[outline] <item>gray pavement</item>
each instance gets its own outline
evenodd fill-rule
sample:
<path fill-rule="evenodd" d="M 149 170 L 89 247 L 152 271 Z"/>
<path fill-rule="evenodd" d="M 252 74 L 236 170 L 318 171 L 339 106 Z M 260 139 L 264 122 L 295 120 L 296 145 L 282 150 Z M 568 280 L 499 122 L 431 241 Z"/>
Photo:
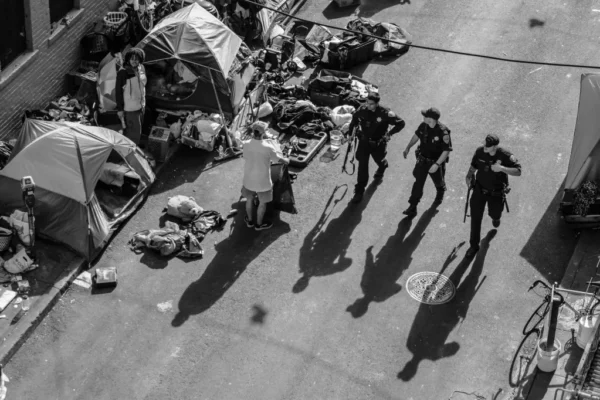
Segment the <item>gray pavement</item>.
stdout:
<path fill-rule="evenodd" d="M 355 177 L 340 176 L 342 156 L 330 164 L 314 160 L 294 185 L 299 215 L 282 214 L 272 230 L 256 233 L 243 226 L 243 205 L 237 205 L 243 160 L 234 160 L 204 172 L 201 152 L 183 149 L 165 172 L 145 204 L 116 237 L 98 265 L 117 265 L 120 282 L 111 293 L 95 293 L 72 286 L 8 365 L 9 395 L 15 398 L 106 399 L 448 399 L 456 390 L 502 400 L 518 394 L 508 385 L 508 370 L 532 304 L 527 288 L 534 279 L 560 281 L 576 244 L 575 234 L 559 222 L 556 210 L 567 166 L 579 92 L 579 70 L 518 65 L 412 49 L 400 59 L 360 66 L 353 72 L 380 86 L 384 101 L 407 120 L 407 128 L 390 142 L 390 168 L 382 185 L 370 187 L 364 202 L 357 206 L 348 205 Z M 593 63 L 598 27 L 589 6 L 551 1 L 537 7 L 519 2 L 493 2 L 488 0 L 456 3 L 428 2 L 372 2 L 361 8 L 361 14 L 383 21 L 393 21 L 409 30 L 416 43 L 520 58 Z M 472 263 L 463 259 L 469 227 L 461 222 L 466 191 L 463 180 L 473 151 L 489 131 L 496 132 L 524 165 L 523 177 L 511 179 L 510 213 L 504 215 L 501 227 Z M 209 234 L 204 241 L 205 257 L 199 261 L 164 260 L 152 254 L 136 255 L 126 247 L 130 236 L 139 230 L 157 227 L 166 199 L 175 194 L 193 195 L 203 207 L 226 213 L 233 205 L 242 211 L 223 231 Z M 442 121 L 452 129 L 454 148 L 447 175 L 449 190 L 445 203 L 436 211 L 426 211 L 434 197 L 432 185 L 428 183 L 419 214 L 412 222 L 401 215 L 411 187 L 413 159 L 403 160 L 400 153 L 420 120 L 419 109 L 435 105 L 442 110 Z M 404 284 L 412 274 L 424 271 L 442 272 L 457 284 L 456 298 L 443 306 L 427 306 L 411 299 Z M 323 0 L 309 1 L 300 15 L 344 27 L 351 13 L 337 10 Z M 492 227 L 485 219 L 483 237 Z"/>

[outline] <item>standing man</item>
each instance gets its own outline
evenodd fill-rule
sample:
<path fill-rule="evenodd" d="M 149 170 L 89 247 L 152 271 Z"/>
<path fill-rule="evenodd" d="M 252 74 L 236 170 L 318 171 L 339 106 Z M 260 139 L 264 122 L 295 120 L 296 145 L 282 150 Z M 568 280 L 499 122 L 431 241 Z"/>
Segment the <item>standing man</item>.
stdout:
<path fill-rule="evenodd" d="M 379 105 L 380 97 L 378 93 L 369 93 L 366 105 L 360 107 L 353 115 L 348 131 L 350 135 L 358 125 L 357 136 L 359 140 L 356 152 L 356 156 L 358 163 L 357 183 L 355 187 L 355 191 L 352 203 L 358 203 L 362 200 L 369 176 L 369 164 L 371 156 L 379 167 L 373 178 L 379 181 L 383 179 L 384 172 L 388 167 L 388 163 L 386 159 L 387 151 L 387 143 L 390 139 L 390 137 L 404 128 L 405 124 L 403 120 L 390 110 Z"/>
<path fill-rule="evenodd" d="M 510 190 L 508 184 L 508 175 L 521 176 L 521 166 L 515 156 L 508 151 L 498 146 L 500 141 L 496 134 L 488 134 L 485 139 L 484 145 L 478 148 L 473 156 L 470 168 L 466 177 L 467 186 L 474 189 L 470 200 L 471 222 L 470 246 L 465 255 L 471 259 L 479 250 L 481 224 L 486 204 L 487 203 L 489 216 L 491 217 L 494 228 L 499 227 L 501 215 L 506 202 L 506 195 Z"/>
<path fill-rule="evenodd" d="M 420 112 L 423 116 L 423 121 L 418 127 L 403 153 L 405 160 L 411 148 L 417 141 L 421 141 L 416 151 L 417 161 L 413 171 L 413 175 L 415 179 L 409 200 L 409 207 L 403 213 L 408 216 L 415 216 L 417 213 L 417 206 L 421 199 L 423 194 L 423 188 L 428 175 L 430 176 L 436 188 L 437 192 L 434 202 L 436 206 L 442 203 L 446 189 L 445 180 L 445 165 L 452 147 L 449 129 L 439 121 L 441 114 L 437 108 L 429 108 Z"/>
<path fill-rule="evenodd" d="M 259 120 L 251 126 L 252 132 L 252 139 L 243 142 L 243 157 L 245 161 L 242 194 L 246 199 L 246 215 L 243 219 L 249 228 L 253 228 L 258 231 L 268 229 L 272 227 L 272 222 L 268 222 L 264 221 L 264 217 L 268 203 L 273 200 L 273 183 L 271 177 L 271 163 L 282 162 L 288 165 L 289 159 L 285 158 L 278 147 L 271 140 L 263 140 L 268 128 L 268 124 Z M 258 199 L 258 205 L 256 215 L 256 220 L 253 219 L 254 203 L 255 195 Z"/>

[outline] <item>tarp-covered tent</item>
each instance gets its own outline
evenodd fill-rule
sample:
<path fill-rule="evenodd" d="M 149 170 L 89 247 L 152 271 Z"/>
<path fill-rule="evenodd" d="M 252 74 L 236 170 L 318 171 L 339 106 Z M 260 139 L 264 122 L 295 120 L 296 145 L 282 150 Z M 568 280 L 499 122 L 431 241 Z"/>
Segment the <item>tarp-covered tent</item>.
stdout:
<path fill-rule="evenodd" d="M 565 189 L 577 189 L 582 182 L 586 180 L 590 180 L 600 182 L 600 74 L 585 73 L 587 74 L 582 74 L 580 92 L 579 105 L 569 164 L 565 182 Z"/>
<path fill-rule="evenodd" d="M 136 46 L 144 50 L 146 55 L 145 66 L 164 60 L 180 60 L 198 79 L 197 87 L 190 96 L 176 100 L 166 100 L 159 97 L 148 97 L 148 101 L 156 107 L 179 110 L 188 109 L 192 110 L 199 109 L 209 112 L 222 112 L 232 119 L 235 114 L 255 70 L 250 63 L 240 66 L 241 61 L 251 54 L 249 50 L 240 37 L 202 7 L 195 3 L 173 13 L 165 18 Z"/>
<path fill-rule="evenodd" d="M 143 154 L 131 140 L 109 129 L 66 122 L 58 122 L 26 119 L 8 164 L 0 172 L 0 214 L 6 215 L 24 206 L 19 182 L 23 176 L 31 176 L 36 184 L 35 197 L 36 233 L 67 245 L 90 260 L 98 254 L 118 224 L 131 215 L 140 203 L 155 177 Z M 129 198 L 118 214 L 109 216 L 105 212 L 95 190 L 109 157 L 116 157 L 139 176 L 139 183 L 136 194 Z"/>

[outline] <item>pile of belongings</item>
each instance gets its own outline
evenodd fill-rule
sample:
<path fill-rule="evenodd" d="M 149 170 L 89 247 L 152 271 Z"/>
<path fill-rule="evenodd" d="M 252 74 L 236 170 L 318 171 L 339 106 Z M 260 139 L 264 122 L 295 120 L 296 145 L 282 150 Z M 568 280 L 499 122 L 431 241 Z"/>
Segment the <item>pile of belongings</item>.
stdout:
<path fill-rule="evenodd" d="M 8 161 L 11 155 L 12 151 L 14 147 L 8 142 L 4 141 L 0 141 L 0 170 L 4 168 Z"/>
<path fill-rule="evenodd" d="M 8 217 L 4 216 L 0 218 L 0 283 L 10 282 L 14 276 L 31 271 L 39 266 L 29 257 L 25 246 L 31 245 L 31 233 L 29 229 L 29 221 L 27 212 L 16 210 Z"/>
<path fill-rule="evenodd" d="M 197 110 L 193 113 L 189 113 L 186 118 L 181 128 L 181 136 L 190 138 L 197 141 L 202 141 L 206 143 L 211 143 L 215 137 L 219 134 L 224 127 L 224 121 L 221 115 L 215 113 L 211 114 L 207 114 Z"/>
<path fill-rule="evenodd" d="M 322 69 L 318 75 L 309 82 L 308 87 L 309 93 L 316 92 L 326 93 L 335 96 L 339 100 L 339 104 L 351 105 L 357 108 L 364 104 L 369 93 L 378 93 L 378 88 L 371 84 L 362 82 L 354 78 L 349 74 L 345 75 L 333 70 Z"/>
<path fill-rule="evenodd" d="M 175 196 L 169 199 L 166 210 L 167 214 L 173 220 L 167 220 L 164 228 L 145 230 L 135 233 L 129 242 L 133 251 L 138 252 L 145 247 L 158 251 L 163 256 L 174 256 L 182 258 L 201 258 L 204 252 L 200 244 L 208 233 L 222 228 L 226 222 L 219 212 L 206 210 L 199 206 L 192 197 L 182 196 Z"/>
<path fill-rule="evenodd" d="M 85 125 L 92 125 L 92 113 L 87 105 L 68 95 L 65 95 L 53 101 L 43 110 L 26 110 L 23 119 L 27 118 L 50 121 L 71 122 L 76 122 Z"/>
<path fill-rule="evenodd" d="M 356 18 L 348 23 L 346 28 L 353 31 L 366 33 L 375 36 L 384 38 L 387 40 L 376 39 L 375 50 L 374 49 L 375 56 L 381 57 L 400 56 L 408 51 L 412 42 L 410 34 L 404 29 L 394 23 L 382 22 L 380 23 L 370 19 L 362 18 Z"/>
<path fill-rule="evenodd" d="M 273 118 L 279 128 L 283 130 L 291 129 L 308 132 L 309 131 L 320 131 L 327 132 L 334 128 L 330 114 L 331 110 L 327 107 L 318 107 L 308 100 L 281 100 L 273 108 Z"/>

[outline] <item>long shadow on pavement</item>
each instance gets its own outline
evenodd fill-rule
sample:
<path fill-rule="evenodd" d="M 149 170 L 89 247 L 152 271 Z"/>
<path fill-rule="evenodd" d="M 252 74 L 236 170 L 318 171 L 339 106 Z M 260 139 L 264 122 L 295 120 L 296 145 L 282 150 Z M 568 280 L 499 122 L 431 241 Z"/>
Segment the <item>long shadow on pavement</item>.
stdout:
<path fill-rule="evenodd" d="M 577 241 L 574 230 L 561 220 L 558 210 L 564 188 L 564 180 L 563 183 L 552 200 L 538 224 L 519 254 L 528 262 L 549 282 L 560 281 L 562 277 L 575 248 Z"/>
<path fill-rule="evenodd" d="M 362 219 L 362 214 L 379 184 L 372 182 L 366 189 L 362 202 L 358 204 L 348 204 L 342 213 L 336 218 L 329 222 L 325 230 L 320 230 L 328 216 L 327 211 L 328 205 L 319 221 L 304 239 L 299 258 L 299 269 L 303 276 L 294 284 L 293 293 L 299 293 L 305 290 L 308 286 L 310 278 L 317 276 L 325 276 L 344 271 L 352 265 L 352 259 L 346 256 L 346 252 L 350 246 L 352 233 Z M 335 197 L 337 190 L 342 187 L 338 185 L 332 194 L 331 199 Z"/>
<path fill-rule="evenodd" d="M 272 228 L 266 231 L 258 232 L 245 226 L 241 212 L 236 221 L 236 227 L 228 238 L 220 242 L 215 248 L 217 252 L 199 279 L 191 284 L 184 292 L 179 300 L 178 311 L 171 324 L 176 327 L 181 326 L 190 316 L 202 313 L 214 305 L 236 281 L 250 263 L 281 236 L 290 232 L 290 225 L 275 216 Z"/>
<path fill-rule="evenodd" d="M 425 303 L 421 303 L 407 340 L 407 347 L 413 356 L 398 374 L 398 378 L 404 381 L 409 381 L 417 374 L 419 364 L 423 360 L 434 361 L 455 355 L 460 347 L 458 342 L 446 343 L 448 337 L 455 327 L 465 319 L 471 302 L 483 282 L 480 278 L 483 268 L 487 251 L 490 243 L 497 231 L 493 228 L 481 242 L 481 248 L 474 259 L 472 268 L 464 280 L 460 283 L 462 277 L 469 267 L 472 259 L 464 257 L 449 278 L 456 288 L 456 293 L 453 300 L 445 304 L 432 306 Z M 453 259 L 456 248 L 454 249 L 441 270 L 444 271 Z"/>
<path fill-rule="evenodd" d="M 401 286 L 396 282 L 408 268 L 412 261 L 412 255 L 419 245 L 425 234 L 426 229 L 439 210 L 431 208 L 423 213 L 411 233 L 407 236 L 412 224 L 412 218 L 406 217 L 401 220 L 395 234 L 390 237 L 375 258 L 372 251 L 373 246 L 368 248 L 364 273 L 361 280 L 361 288 L 363 292 L 363 297 L 358 299 L 351 305 L 347 309 L 354 318 L 362 317 L 367 311 L 369 305 L 372 301 L 383 302 L 401 291 Z"/>

